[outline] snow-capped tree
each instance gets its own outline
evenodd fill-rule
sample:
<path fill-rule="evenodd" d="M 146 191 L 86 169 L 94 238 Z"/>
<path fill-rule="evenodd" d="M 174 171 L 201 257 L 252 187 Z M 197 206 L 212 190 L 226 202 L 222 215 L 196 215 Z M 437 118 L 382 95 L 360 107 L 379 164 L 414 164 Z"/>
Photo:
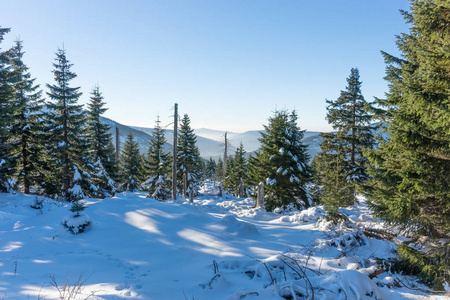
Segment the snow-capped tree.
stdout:
<path fill-rule="evenodd" d="M 260 151 L 256 153 L 256 157 L 251 160 L 251 175 L 253 184 L 258 185 L 260 181 L 264 183 L 265 197 L 265 208 L 270 211 L 278 207 L 284 208 L 290 205 L 297 207 L 309 207 L 306 185 L 309 181 L 311 177 L 311 167 L 309 164 L 309 156 L 307 152 L 307 146 L 302 143 L 303 132 L 297 125 L 297 115 L 295 111 L 290 112 L 284 111 L 275 111 L 274 116 L 269 118 L 269 125 L 264 125 L 265 133 L 261 131 L 261 137 L 259 140 L 261 144 Z"/>
<path fill-rule="evenodd" d="M 184 198 L 185 197 L 197 194 L 200 186 L 202 170 L 200 154 L 196 144 L 197 140 L 194 131 L 190 126 L 190 120 L 187 114 L 185 114 L 181 121 L 177 145 L 178 161 L 177 165 L 178 169 L 177 172 L 178 176 L 179 190 L 183 191 Z M 186 187 L 183 187 L 184 179 L 186 182 Z"/>
<path fill-rule="evenodd" d="M 223 170 L 223 160 L 220 158 L 219 157 L 216 167 L 216 171 L 215 175 L 218 181 L 222 184 L 223 184 L 224 177 Z"/>
<path fill-rule="evenodd" d="M 215 181 L 216 179 L 216 168 L 217 166 L 215 160 L 212 158 L 210 158 L 206 163 L 204 173 L 205 179 L 212 181 Z"/>
<path fill-rule="evenodd" d="M 131 131 L 130 131 L 125 142 L 123 149 L 120 155 L 121 171 L 123 178 L 122 190 L 127 191 L 136 191 L 141 189 L 141 185 L 142 163 L 138 143 L 134 140 L 134 136 Z"/>
<path fill-rule="evenodd" d="M 229 159 L 230 163 L 227 169 L 227 175 L 225 179 L 225 188 L 230 191 L 234 196 L 243 198 L 247 196 L 248 180 L 248 175 L 249 167 L 248 162 L 245 156 L 246 152 L 242 143 L 237 149 L 233 157 Z"/>
<path fill-rule="evenodd" d="M 371 164 L 369 197 L 371 205 L 377 216 L 390 223 L 408 228 L 410 232 L 430 237 L 419 239 L 425 243 L 426 254 L 404 246 L 399 253 L 406 263 L 419 268 L 437 290 L 443 290 L 442 284 L 448 280 L 450 272 L 450 245 L 449 241 L 450 223 L 450 94 L 450 61 L 449 57 L 450 25 L 450 2 L 446 0 L 413 0 L 411 4 L 411 12 L 402 12 L 409 27 L 409 33 L 402 34 L 397 37 L 397 44 L 402 55 L 398 58 L 383 52 L 387 66 L 386 79 L 389 83 L 389 91 L 386 99 L 378 99 L 376 103 L 387 111 L 379 115 L 385 125 L 378 137 L 378 147 L 369 153 Z"/>
<path fill-rule="evenodd" d="M 38 90 L 39 86 L 34 84 L 35 79 L 32 79 L 27 66 L 23 63 L 23 59 L 22 41 L 17 40 L 15 46 L 8 51 L 8 56 L 11 62 L 12 82 L 13 95 L 12 102 L 14 108 L 10 127 L 11 139 L 11 144 L 14 150 L 13 155 L 17 162 L 16 173 L 25 193 L 29 194 L 31 185 L 43 180 L 42 176 L 42 166 L 41 162 L 44 155 L 43 150 L 43 144 L 45 140 L 42 133 L 43 125 L 42 109 L 44 100 L 41 97 L 42 91 Z"/>
<path fill-rule="evenodd" d="M 63 197 L 67 200 L 72 198 L 70 190 L 74 185 L 74 172 L 75 166 L 79 171 L 83 180 L 89 181 L 89 173 L 94 167 L 88 158 L 87 147 L 87 143 L 84 130 L 85 119 L 82 105 L 77 104 L 78 100 L 81 95 L 79 91 L 80 87 L 70 87 L 69 82 L 77 76 L 71 70 L 72 65 L 67 59 L 65 50 L 57 49 L 53 72 L 56 83 L 46 85 L 49 90 L 47 94 L 53 102 L 47 102 L 47 112 L 45 113 L 48 153 L 48 162 L 49 168 L 47 175 L 46 192 L 49 194 L 56 194 Z M 87 182 L 81 186 L 87 188 L 93 186 Z"/>
<path fill-rule="evenodd" d="M 73 183 L 72 187 L 68 189 L 69 196 L 67 200 L 71 202 L 73 202 L 77 201 L 86 197 L 83 191 L 82 187 L 83 183 L 83 179 L 81 174 L 76 166 L 74 164 L 73 169 L 73 177 L 72 181 Z"/>
<path fill-rule="evenodd" d="M 112 137 L 109 132 L 110 126 L 101 122 L 100 118 L 104 113 L 106 111 L 104 99 L 99 87 L 97 86 L 92 89 L 90 101 L 88 104 L 88 113 L 86 130 L 88 145 L 90 153 L 89 158 L 96 163 L 94 163 L 93 181 L 96 186 L 98 186 L 99 196 L 106 196 L 114 194 L 116 190 L 114 178 L 117 176 L 118 170 L 115 158 L 115 151 L 112 142 Z"/>
<path fill-rule="evenodd" d="M 9 142 L 10 136 L 10 130 L 9 130 L 12 118 L 13 107 L 12 106 L 13 90 L 11 86 L 12 75 L 11 70 L 10 62 L 6 51 L 0 51 L 0 192 L 6 192 L 9 188 L 8 181 L 14 172 L 15 163 L 11 154 L 12 150 Z M 4 35 L 11 30 L 8 28 L 0 28 L 0 45 L 4 38 Z"/>
<path fill-rule="evenodd" d="M 148 197 L 160 200 L 164 200 L 171 197 L 171 166 L 172 164 L 170 152 L 165 152 L 164 147 L 166 140 L 164 134 L 164 130 L 160 124 L 159 115 L 157 118 L 149 148 L 145 165 L 145 174 L 147 179 L 144 183 L 143 186 L 147 188 L 149 192 Z"/>
<path fill-rule="evenodd" d="M 372 114 L 367 112 L 367 108 L 371 108 L 370 104 L 366 102 L 361 92 L 361 86 L 362 82 L 359 79 L 359 69 L 353 68 L 350 75 L 347 79 L 348 86 L 346 87 L 345 91 L 341 91 L 339 98 L 334 101 L 327 100 L 327 117 L 328 121 L 336 132 L 328 133 L 320 133 L 323 140 L 321 147 L 321 151 L 314 160 L 316 171 L 317 183 L 322 187 L 323 193 L 323 200 L 329 212 L 337 213 L 337 208 L 352 205 L 356 199 L 356 188 L 364 185 L 368 178 L 367 171 L 368 160 L 363 153 L 364 149 L 371 149 L 374 144 L 373 132 L 374 130 L 370 123 L 372 119 Z"/>

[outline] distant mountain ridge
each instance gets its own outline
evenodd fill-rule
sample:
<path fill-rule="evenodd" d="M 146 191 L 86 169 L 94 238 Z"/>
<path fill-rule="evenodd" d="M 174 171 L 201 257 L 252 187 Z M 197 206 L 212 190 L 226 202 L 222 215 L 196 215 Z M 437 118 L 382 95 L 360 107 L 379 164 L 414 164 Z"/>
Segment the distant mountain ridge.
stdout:
<path fill-rule="evenodd" d="M 216 160 L 223 157 L 225 131 L 202 128 L 193 130 L 197 136 L 197 144 L 202 158 L 207 159 L 212 158 Z M 121 150 L 129 132 L 132 132 L 139 145 L 140 150 L 142 154 L 146 154 L 150 144 L 153 128 L 132 126 L 124 125 L 107 118 L 101 117 L 102 122 L 111 126 L 110 132 L 115 142 L 116 128 L 119 128 L 119 138 Z M 227 132 L 227 137 L 229 141 L 228 154 L 233 155 L 237 147 L 242 143 L 248 155 L 251 155 L 260 148 L 260 144 L 259 140 L 261 131 L 254 130 L 241 133 Z M 308 151 L 312 159 L 320 150 L 321 139 L 318 132 L 312 131 L 305 131 L 303 141 L 308 147 Z M 167 141 L 165 145 L 166 151 L 172 151 L 173 135 L 173 129 L 165 129 L 165 137 Z"/>

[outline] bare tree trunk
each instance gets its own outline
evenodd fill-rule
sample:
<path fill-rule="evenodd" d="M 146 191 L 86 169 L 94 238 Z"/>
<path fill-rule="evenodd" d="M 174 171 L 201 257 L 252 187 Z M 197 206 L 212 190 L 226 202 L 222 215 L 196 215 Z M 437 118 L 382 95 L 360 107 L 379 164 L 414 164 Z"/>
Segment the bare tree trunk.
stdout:
<path fill-rule="evenodd" d="M 173 143 L 173 155 L 172 176 L 172 199 L 176 201 L 177 187 L 177 170 L 176 172 L 177 166 L 177 133 L 178 113 L 178 105 L 179 104 L 175 103 L 174 110 L 174 122 Z"/>
<path fill-rule="evenodd" d="M 225 142 L 224 146 L 225 146 L 224 150 L 223 165 L 223 177 L 224 179 L 226 174 L 227 168 L 227 147 L 228 145 L 227 132 L 225 132 Z"/>
<path fill-rule="evenodd" d="M 120 146 L 119 133 L 119 129 L 116 125 L 116 163 L 118 167 L 119 165 L 119 160 Z M 119 170 L 121 169 L 117 168 L 116 181 L 116 188 L 118 191 L 119 187 Z"/>
<path fill-rule="evenodd" d="M 264 203 L 264 185 L 261 181 L 258 186 L 257 199 L 256 207 L 262 207 Z"/>
<path fill-rule="evenodd" d="M 183 173 L 183 197 L 186 198 L 187 192 L 187 177 L 186 173 Z"/>

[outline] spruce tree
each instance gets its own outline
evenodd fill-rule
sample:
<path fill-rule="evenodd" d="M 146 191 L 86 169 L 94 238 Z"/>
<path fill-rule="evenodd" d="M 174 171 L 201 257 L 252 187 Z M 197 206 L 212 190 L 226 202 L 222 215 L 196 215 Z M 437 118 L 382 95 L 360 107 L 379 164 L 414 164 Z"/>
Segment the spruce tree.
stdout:
<path fill-rule="evenodd" d="M 312 168 L 308 163 L 310 158 L 307 152 L 307 146 L 302 143 L 303 133 L 297 125 L 297 115 L 295 111 L 289 113 L 286 111 L 275 111 L 274 116 L 269 118 L 269 125 L 264 125 L 265 133 L 261 131 L 261 137 L 259 140 L 261 144 L 260 151 L 256 153 L 256 157 L 251 160 L 252 170 L 251 169 L 252 180 L 255 185 L 262 181 L 265 185 L 265 208 L 269 211 L 279 207 L 284 209 L 290 205 L 297 207 L 308 207 L 309 205 L 306 184 L 310 181 Z"/>
<path fill-rule="evenodd" d="M 342 216 L 338 212 L 338 208 L 348 206 L 354 204 L 355 191 L 354 187 L 348 179 L 348 160 L 347 151 L 348 147 L 344 147 L 341 141 L 337 137 L 335 132 L 329 133 L 321 133 L 322 142 L 320 146 L 321 150 L 313 160 L 312 164 L 314 168 L 314 180 L 319 188 L 319 192 L 320 202 L 324 203 L 329 217 L 336 221 Z"/>
<path fill-rule="evenodd" d="M 336 215 L 338 207 L 344 207 L 353 204 L 356 200 L 356 187 L 362 187 L 366 182 L 368 177 L 367 170 L 368 159 L 363 154 L 364 149 L 370 149 L 374 146 L 373 127 L 369 124 L 372 118 L 372 114 L 367 112 L 367 108 L 371 108 L 371 104 L 366 102 L 361 92 L 361 83 L 358 69 L 353 68 L 350 75 L 347 79 L 348 85 L 344 91 L 341 91 L 339 98 L 333 101 L 327 100 L 327 117 L 328 121 L 336 132 L 320 134 L 323 140 L 320 151 L 314 161 L 318 183 L 323 189 L 323 201 L 330 214 Z"/>
<path fill-rule="evenodd" d="M 10 61 L 6 51 L 1 51 L 0 47 L 0 192 L 7 192 L 10 188 L 8 183 L 9 179 L 14 173 L 15 164 L 11 154 L 12 149 L 9 142 L 10 136 L 10 125 L 12 120 L 13 106 L 11 105 L 13 96 L 13 90 L 11 86 L 12 75 Z M 0 45 L 4 38 L 4 35 L 11 30 L 8 28 L 0 28 Z"/>
<path fill-rule="evenodd" d="M 372 205 L 377 215 L 385 220 L 405 227 L 415 232 L 434 238 L 447 238 L 450 231 L 450 109 L 450 79 L 449 75 L 450 65 L 449 49 L 450 33 L 450 2 L 446 0 L 412 1 L 411 12 L 402 12 L 406 20 L 411 25 L 409 34 L 403 34 L 397 38 L 397 44 L 402 54 L 401 59 L 383 52 L 387 67 L 386 77 L 390 89 L 386 99 L 377 99 L 378 104 L 385 108 L 385 113 L 381 116 L 385 124 L 379 138 L 379 147 L 369 154 L 372 165 L 371 172 L 374 178 L 370 180 L 372 190 L 369 194 Z M 447 265 L 447 277 L 450 273 L 450 264 L 448 256 L 450 249 L 449 243 L 438 242 L 436 250 L 444 253 L 442 262 Z"/>
<path fill-rule="evenodd" d="M 134 136 L 130 130 L 122 150 L 120 160 L 121 158 L 121 166 L 124 182 L 122 186 L 122 190 L 127 191 L 136 191 L 141 189 L 141 185 L 142 163 L 138 143 L 134 140 Z"/>
<path fill-rule="evenodd" d="M 115 151 L 112 142 L 112 137 L 109 132 L 110 126 L 101 122 L 100 118 L 106 111 L 104 99 L 99 87 L 97 86 L 92 89 L 90 103 L 88 103 L 87 122 L 87 127 L 86 129 L 88 145 L 90 153 L 90 158 L 94 163 L 93 183 L 98 186 L 99 196 L 107 196 L 115 193 L 115 182 L 113 179 L 117 173 L 117 167 L 115 159 Z"/>
<path fill-rule="evenodd" d="M 446 0 L 412 0 L 411 12 L 402 11 L 407 23 L 411 24 L 409 33 L 397 36 L 397 44 L 401 53 L 400 59 L 382 51 L 387 65 L 386 79 L 389 83 L 389 91 L 386 99 L 377 99 L 377 103 L 385 110 L 379 116 L 383 121 L 382 131 L 378 137 L 379 146 L 369 153 L 371 164 L 371 173 L 369 197 L 371 205 L 377 216 L 389 222 L 408 230 L 413 234 L 429 236 L 425 245 L 427 253 L 421 253 L 403 244 L 399 249 L 399 254 L 410 266 L 421 268 L 421 274 L 426 275 L 435 288 L 442 290 L 442 283 L 450 278 L 450 244 L 448 239 L 450 230 L 450 114 L 450 78 L 449 74 L 450 66 L 449 46 L 450 36 L 450 2 Z"/>
<path fill-rule="evenodd" d="M 148 152 L 146 162 L 146 166 L 145 171 L 147 179 L 144 184 L 148 189 L 149 193 L 147 197 L 151 197 L 158 200 L 165 200 L 171 197 L 171 180 L 170 175 L 172 162 L 170 152 L 165 152 L 164 147 L 166 140 L 164 134 L 164 130 L 161 126 L 159 116 L 157 116 L 156 124 L 152 133 L 152 138 Z"/>
<path fill-rule="evenodd" d="M 197 140 L 194 131 L 190 126 L 190 121 L 189 117 L 186 113 L 181 120 L 177 145 L 178 158 L 177 169 L 179 188 L 183 193 L 185 197 L 197 194 L 200 186 L 202 171 L 200 154 L 196 144 Z M 186 179 L 186 190 L 184 190 L 183 184 Z"/>
<path fill-rule="evenodd" d="M 11 63 L 13 95 L 12 102 L 14 109 L 12 116 L 11 129 L 11 143 L 14 150 L 13 154 L 17 161 L 16 172 L 25 193 L 29 195 L 31 184 L 35 184 L 43 180 L 42 176 L 41 161 L 44 154 L 42 145 L 45 141 L 42 137 L 42 114 L 43 100 L 41 96 L 42 91 L 38 90 L 39 86 L 34 84 L 35 79 L 32 79 L 27 66 L 23 63 L 23 59 L 22 41 L 17 40 L 15 46 L 8 53 Z"/>
<path fill-rule="evenodd" d="M 79 170 L 82 177 L 83 184 L 83 188 L 91 188 L 89 182 L 89 175 L 85 171 L 88 167 L 88 161 L 86 161 L 86 144 L 84 128 L 85 120 L 84 113 L 82 109 L 82 105 L 77 104 L 78 100 L 81 95 L 79 91 L 80 87 L 71 87 L 69 82 L 77 76 L 71 70 L 72 65 L 67 59 L 65 50 L 57 49 L 53 72 L 56 83 L 46 85 L 49 90 L 47 94 L 53 102 L 47 102 L 47 112 L 45 113 L 48 151 L 49 159 L 49 167 L 46 188 L 48 194 L 55 193 L 69 201 L 74 201 L 79 197 L 70 192 L 74 184 L 73 178 L 74 178 L 75 169 Z"/>
<path fill-rule="evenodd" d="M 222 184 L 223 184 L 224 177 L 223 170 L 223 160 L 220 158 L 219 157 L 216 167 L 216 177 L 218 181 Z"/>
<path fill-rule="evenodd" d="M 227 173 L 229 173 L 226 180 L 226 184 L 225 188 L 230 191 L 234 196 L 243 198 L 247 196 L 248 178 L 248 168 L 249 170 L 248 162 L 245 156 L 246 152 L 242 143 L 241 141 L 240 146 L 236 149 L 234 156 L 232 160 L 232 164 L 227 168 Z"/>
<path fill-rule="evenodd" d="M 215 181 L 216 179 L 216 164 L 215 160 L 211 157 L 210 158 L 206 163 L 205 166 L 204 175 L 205 173 L 205 178 L 210 181 Z"/>

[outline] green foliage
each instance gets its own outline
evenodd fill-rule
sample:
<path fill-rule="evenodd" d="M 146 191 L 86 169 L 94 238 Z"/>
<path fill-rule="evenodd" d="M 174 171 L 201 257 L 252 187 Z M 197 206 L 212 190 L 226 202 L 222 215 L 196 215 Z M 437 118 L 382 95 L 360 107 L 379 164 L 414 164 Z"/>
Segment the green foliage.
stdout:
<path fill-rule="evenodd" d="M 386 124 L 378 137 L 379 147 L 374 151 L 368 153 L 371 163 L 370 198 L 372 206 L 378 216 L 390 222 L 414 229 L 419 233 L 434 237 L 447 237 L 450 230 L 450 178 L 447 173 L 450 168 L 450 112 L 448 108 L 450 104 L 450 79 L 448 72 L 450 65 L 448 46 L 450 39 L 450 20 L 449 16 L 450 2 L 441 0 L 412 1 L 412 12 L 403 12 L 407 22 L 411 24 L 410 33 L 399 36 L 397 43 L 403 58 L 397 58 L 383 52 L 387 66 L 386 78 L 389 82 L 390 89 L 386 99 L 377 99 L 378 104 L 385 109 L 381 116 Z"/>
<path fill-rule="evenodd" d="M 63 197 L 67 200 L 71 199 L 71 194 L 69 190 L 73 187 L 74 167 L 77 167 L 86 182 L 82 187 L 91 189 L 91 184 L 87 182 L 90 176 L 87 172 L 91 169 L 92 165 L 87 158 L 87 142 L 85 136 L 85 119 L 82 105 L 77 104 L 78 100 L 81 95 L 79 91 L 80 87 L 71 87 L 69 84 L 77 75 L 71 71 L 72 64 L 67 60 L 65 50 L 58 49 L 55 60 L 53 72 L 56 84 L 46 84 L 49 91 L 47 94 L 53 102 L 47 102 L 47 111 L 44 115 L 46 124 L 45 128 L 47 143 L 46 142 L 48 156 L 46 162 L 47 166 L 46 179 L 47 184 L 46 189 L 47 194 L 56 194 Z M 91 191 L 84 191 L 88 193 Z"/>
<path fill-rule="evenodd" d="M 409 33 L 397 36 L 397 44 L 403 56 L 398 58 L 383 52 L 387 67 L 385 79 L 389 82 L 389 92 L 386 99 L 377 99 L 377 104 L 384 109 L 378 111 L 379 117 L 385 122 L 378 137 L 379 146 L 374 150 L 367 153 L 371 162 L 370 172 L 373 176 L 369 183 L 371 188 L 368 194 L 371 206 L 378 217 L 418 234 L 426 235 L 435 241 L 428 246 L 434 254 L 425 256 L 421 253 L 404 247 L 399 248 L 399 255 L 410 264 L 418 267 L 434 287 L 441 285 L 441 278 L 449 278 L 449 247 L 439 242 L 439 238 L 447 239 L 450 231 L 450 155 L 449 143 L 450 139 L 450 78 L 448 71 L 450 67 L 449 43 L 450 39 L 450 2 L 446 0 L 412 0 L 411 12 L 402 11 L 407 23 L 411 24 Z"/>
<path fill-rule="evenodd" d="M 134 136 L 130 130 L 130 133 L 128 134 L 120 157 L 121 163 L 122 174 L 124 178 L 124 182 L 121 188 L 126 191 L 136 191 L 141 189 L 141 185 L 142 163 L 138 143 L 134 141 Z"/>
<path fill-rule="evenodd" d="M 223 183 L 224 179 L 223 168 L 224 168 L 223 161 L 221 158 L 219 158 L 216 167 L 216 177 L 219 182 Z"/>
<path fill-rule="evenodd" d="M 440 253 L 428 250 L 428 253 L 421 252 L 405 244 L 399 245 L 397 251 L 400 258 L 387 259 L 378 259 L 377 263 L 385 270 L 394 273 L 400 273 L 406 275 L 413 275 L 418 277 L 421 282 L 436 290 L 443 291 L 443 283 L 447 281 L 450 274 L 450 269 L 448 266 L 448 262 L 443 261 L 441 257 L 445 257 L 445 253 Z M 448 243 L 444 247 L 447 254 L 450 250 L 450 246 Z"/>
<path fill-rule="evenodd" d="M 98 188 L 96 196 L 102 197 L 114 194 L 116 190 L 113 178 L 117 179 L 118 167 L 115 157 L 116 155 L 115 150 L 112 144 L 112 137 L 109 132 L 110 126 L 101 122 L 100 117 L 108 109 L 104 108 L 105 104 L 100 88 L 96 85 L 91 92 L 90 103 L 88 103 L 88 111 L 86 131 L 90 160 L 94 162 L 94 168 L 92 176 L 93 184 L 97 186 Z"/>
<path fill-rule="evenodd" d="M 249 183 L 248 174 L 249 170 L 249 166 L 247 160 L 245 156 L 246 152 L 242 143 L 236 150 L 234 157 L 230 157 L 228 161 L 227 174 L 225 180 L 225 188 L 230 191 L 234 196 L 243 198 L 247 196 L 247 190 Z"/>
<path fill-rule="evenodd" d="M 196 144 L 197 140 L 193 130 L 190 126 L 190 120 L 187 114 L 185 114 L 181 121 L 177 145 L 177 156 L 178 160 L 177 165 L 178 185 L 178 189 L 182 191 L 185 197 L 190 195 L 191 191 L 195 196 L 198 192 L 202 175 L 202 165 L 199 151 Z M 183 178 L 186 177 L 186 191 L 183 187 Z"/>
<path fill-rule="evenodd" d="M 85 206 L 83 202 L 79 201 L 74 201 L 70 209 L 71 212 L 75 213 L 74 217 L 78 217 L 80 216 L 80 212 L 85 210 L 86 207 Z"/>
<path fill-rule="evenodd" d="M 10 154 L 12 150 L 9 141 L 10 135 L 9 126 L 12 120 L 13 106 L 12 107 L 13 90 L 11 84 L 13 75 L 11 71 L 10 61 L 6 51 L 0 51 L 0 192 L 5 192 L 9 189 L 8 180 L 14 173 L 15 162 Z M 8 28 L 0 28 L 0 43 L 3 41 L 4 35 L 11 30 Z"/>
<path fill-rule="evenodd" d="M 215 181 L 217 177 L 216 178 L 217 169 L 217 165 L 215 161 L 211 158 L 206 162 L 205 166 L 204 175 L 205 179 L 212 181 Z"/>
<path fill-rule="evenodd" d="M 160 200 L 164 200 L 171 197 L 171 167 L 172 163 L 171 154 L 164 151 L 164 146 L 166 142 L 163 129 L 160 125 L 160 120 L 158 115 L 152 136 L 152 138 L 148 152 L 144 170 L 147 179 L 143 185 L 148 189 L 149 193 L 147 197 L 151 197 Z"/>
<path fill-rule="evenodd" d="M 356 201 L 356 188 L 362 186 L 366 183 L 368 176 L 366 171 L 368 160 L 363 154 L 364 148 L 372 149 L 374 144 L 373 129 L 369 124 L 373 115 L 365 111 L 368 108 L 372 108 L 370 104 L 366 102 L 361 92 L 361 82 L 359 79 L 359 70 L 354 68 L 347 80 L 348 85 L 344 91 L 341 91 L 340 97 L 334 101 L 327 101 L 327 116 L 328 122 L 338 131 L 330 133 L 320 133 L 323 140 L 321 146 L 321 150 L 315 158 L 313 164 L 316 171 L 316 183 L 322 187 L 322 201 L 325 205 L 328 211 L 336 214 L 339 207 L 343 207 L 351 205 Z"/>
<path fill-rule="evenodd" d="M 303 133 L 297 125 L 297 115 L 295 111 L 289 113 L 286 111 L 276 111 L 273 117 L 269 117 L 269 125 L 264 125 L 265 133 L 261 133 L 261 137 L 259 140 L 261 144 L 261 150 L 256 153 L 256 157 L 250 160 L 251 168 L 251 181 L 255 185 L 262 181 L 265 185 L 265 208 L 270 211 L 278 207 L 286 208 L 289 204 L 298 207 L 302 206 L 309 207 L 306 185 L 311 177 L 312 167 L 308 164 L 309 158 L 307 151 L 307 146 L 302 143 Z"/>
<path fill-rule="evenodd" d="M 20 181 L 26 194 L 30 194 L 30 187 L 33 183 L 35 186 L 43 180 L 42 175 L 42 157 L 45 156 L 43 144 L 44 140 L 42 132 L 43 127 L 41 110 L 43 106 L 43 100 L 41 97 L 41 91 L 38 91 L 39 85 L 34 85 L 35 79 L 32 79 L 27 66 L 23 63 L 23 59 L 22 41 L 17 40 L 15 46 L 8 51 L 8 56 L 11 62 L 11 69 L 12 77 L 11 86 L 13 90 L 13 95 L 11 102 L 14 109 L 11 115 L 12 117 L 10 128 L 10 143 L 13 150 L 11 154 L 17 163 L 16 168 L 16 176 Z"/>

